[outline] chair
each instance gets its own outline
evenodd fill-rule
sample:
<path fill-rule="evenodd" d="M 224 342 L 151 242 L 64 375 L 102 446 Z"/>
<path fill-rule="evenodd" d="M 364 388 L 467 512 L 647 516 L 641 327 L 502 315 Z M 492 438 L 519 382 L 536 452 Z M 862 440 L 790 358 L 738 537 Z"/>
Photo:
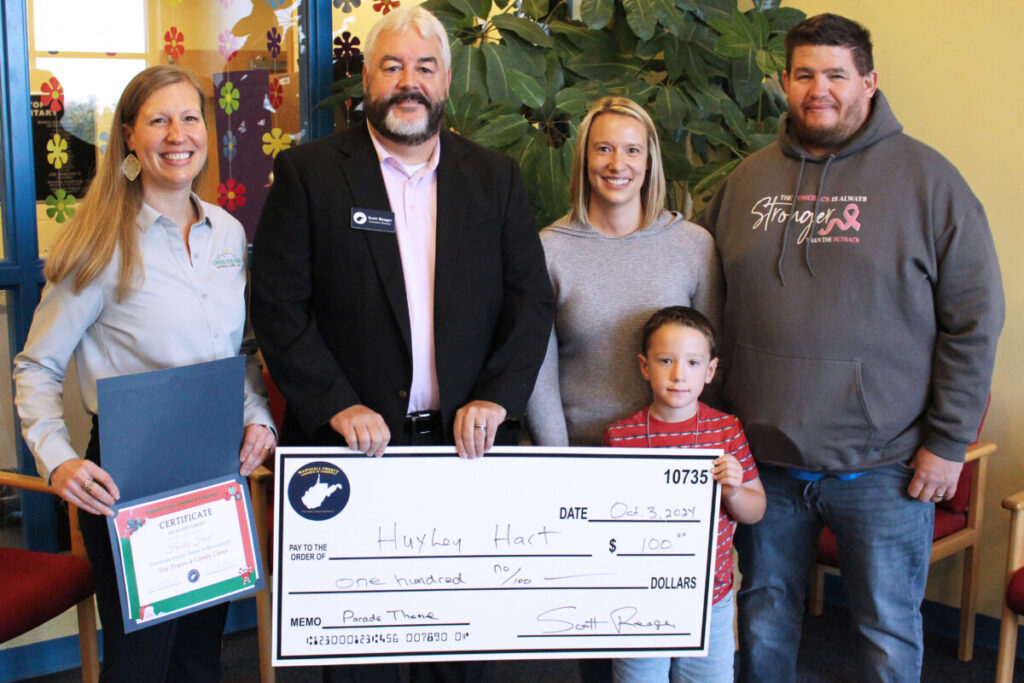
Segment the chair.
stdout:
<path fill-rule="evenodd" d="M 1011 683 L 1013 677 L 1017 643 L 1018 615 L 1024 614 L 1024 490 L 1002 500 L 1002 506 L 1011 511 L 1004 600 L 999 641 L 996 679 L 997 683 Z"/>
<path fill-rule="evenodd" d="M 5 642 L 34 628 L 58 616 L 73 606 L 77 607 L 82 680 L 91 683 L 99 680 L 99 657 L 97 641 L 97 628 L 93 597 L 94 591 L 92 573 L 78 525 L 77 508 L 69 504 L 72 555 L 30 551 L 16 548 L 0 548 L 0 610 L 4 614 L 0 621 L 0 642 Z M 55 492 L 39 477 L 0 471 L 0 486 L 47 493 Z"/>
<path fill-rule="evenodd" d="M 964 550 L 960 606 L 961 611 L 958 652 L 958 660 L 966 662 L 972 660 L 977 606 L 977 589 L 980 552 L 976 552 L 980 541 L 984 505 L 987 464 L 986 458 L 998 449 L 995 443 L 979 441 L 968 447 L 965 461 L 954 498 L 936 504 L 933 540 L 930 564 Z M 808 612 L 813 615 L 820 615 L 823 610 L 824 578 L 826 567 L 838 568 L 838 554 L 835 536 L 826 527 L 822 532 L 816 564 L 812 572 Z"/>

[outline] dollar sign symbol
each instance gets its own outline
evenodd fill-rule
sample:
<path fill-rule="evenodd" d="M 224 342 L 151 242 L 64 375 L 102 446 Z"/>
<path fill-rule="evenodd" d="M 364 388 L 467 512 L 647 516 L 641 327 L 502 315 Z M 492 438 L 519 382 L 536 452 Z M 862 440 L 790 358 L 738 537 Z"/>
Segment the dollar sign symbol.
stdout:
<path fill-rule="evenodd" d="M 615 553 L 616 551 L 616 539 L 612 538 L 609 542 L 609 552 L 611 553 Z"/>

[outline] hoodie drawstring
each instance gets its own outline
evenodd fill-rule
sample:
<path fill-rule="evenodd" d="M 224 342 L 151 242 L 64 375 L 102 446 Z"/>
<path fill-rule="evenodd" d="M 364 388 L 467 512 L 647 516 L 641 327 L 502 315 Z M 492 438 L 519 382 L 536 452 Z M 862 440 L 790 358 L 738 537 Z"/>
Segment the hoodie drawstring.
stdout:
<path fill-rule="evenodd" d="M 777 264 L 777 272 L 780 278 L 782 285 L 785 286 L 783 269 L 790 226 L 796 209 L 797 199 L 805 168 L 806 160 L 805 156 L 801 154 L 800 159 L 801 163 L 797 181 L 793 193 L 793 197 L 792 201 L 781 239 L 780 252 Z"/>
<path fill-rule="evenodd" d="M 783 268 L 789 231 L 796 209 L 797 201 L 806 165 L 806 156 L 801 154 L 800 158 L 801 164 L 788 217 L 782 234 L 779 258 L 777 262 L 777 271 L 781 282 L 784 287 L 785 283 Z M 804 256 L 805 264 L 812 276 L 815 276 L 811 261 L 810 251 L 811 241 L 811 234 L 817 215 L 829 168 L 835 158 L 835 154 L 830 154 L 822 171 L 809 224 L 808 234 L 805 240 L 805 252 Z"/>

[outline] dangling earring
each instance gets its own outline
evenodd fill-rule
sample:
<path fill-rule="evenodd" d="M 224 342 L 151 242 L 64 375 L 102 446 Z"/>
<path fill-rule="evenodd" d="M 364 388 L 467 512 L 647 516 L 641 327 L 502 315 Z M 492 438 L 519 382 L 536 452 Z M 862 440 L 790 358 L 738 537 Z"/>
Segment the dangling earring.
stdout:
<path fill-rule="evenodd" d="M 138 176 L 142 169 L 141 164 L 133 152 L 130 152 L 124 159 L 121 165 L 121 171 L 128 181 L 133 182 Z"/>

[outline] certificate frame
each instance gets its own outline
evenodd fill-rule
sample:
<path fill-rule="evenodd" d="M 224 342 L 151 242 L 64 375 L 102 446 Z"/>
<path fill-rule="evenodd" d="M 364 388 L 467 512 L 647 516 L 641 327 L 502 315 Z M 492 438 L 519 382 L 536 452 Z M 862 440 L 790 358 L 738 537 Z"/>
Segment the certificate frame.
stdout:
<path fill-rule="evenodd" d="M 720 489 L 710 473 L 711 462 L 722 453 L 720 449 L 664 449 L 496 447 L 480 460 L 458 459 L 452 447 L 397 447 L 375 460 L 343 448 L 278 448 L 275 476 L 275 559 L 272 638 L 273 666 L 498 659 L 703 656 L 708 646 Z M 644 497 L 653 477 L 665 485 L 686 483 L 685 476 L 668 482 L 668 472 L 701 472 L 700 491 L 683 502 L 678 487 L 665 487 L 657 497 L 688 509 L 676 520 L 661 506 L 650 520 L 647 506 L 632 512 L 618 495 L 624 481 L 642 472 L 630 501 Z M 550 502 L 553 491 L 563 505 L 590 495 L 604 507 L 565 513 L 567 525 L 538 523 L 563 514 Z M 639 549 L 653 535 L 663 540 L 690 535 L 673 549 Z M 526 502 L 542 488 L 543 513 Z M 608 536 L 630 539 L 629 549 L 615 549 Z M 535 533 L 519 535 L 521 525 L 531 525 Z M 461 523 L 472 518 L 491 529 Z M 610 552 L 619 568 L 606 566 Z M 616 616 L 636 607 L 625 620 Z M 509 566 L 499 570 L 507 555 Z"/>
<path fill-rule="evenodd" d="M 117 504 L 113 508 L 115 516 L 107 519 L 125 633 L 131 632 L 173 619 L 214 605 L 252 595 L 266 586 L 252 503 L 246 481 L 234 473 Z M 166 557 L 154 557 L 156 549 L 165 550 Z M 141 540 L 143 531 L 147 532 L 145 543 Z"/>

